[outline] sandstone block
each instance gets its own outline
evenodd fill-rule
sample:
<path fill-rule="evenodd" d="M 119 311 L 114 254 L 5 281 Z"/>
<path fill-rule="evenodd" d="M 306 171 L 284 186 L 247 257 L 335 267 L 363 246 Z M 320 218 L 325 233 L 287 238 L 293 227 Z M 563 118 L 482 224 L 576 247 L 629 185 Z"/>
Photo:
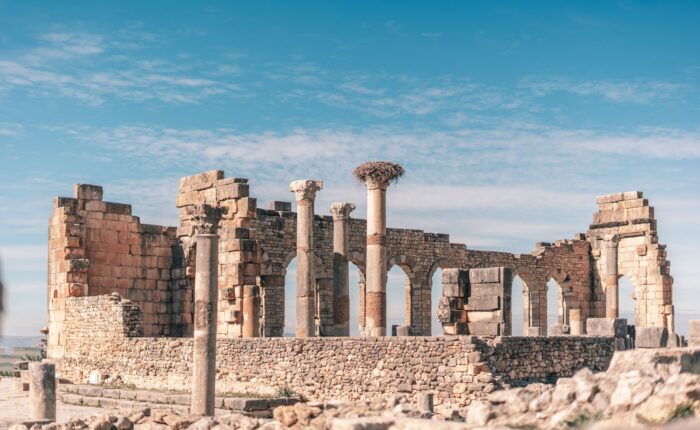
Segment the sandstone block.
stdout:
<path fill-rule="evenodd" d="M 443 285 L 448 284 L 454 284 L 458 285 L 463 286 L 467 285 L 468 281 L 468 272 L 460 269 L 444 269 L 442 275 L 441 281 Z"/>
<path fill-rule="evenodd" d="M 495 322 L 476 322 L 472 323 L 467 323 L 467 327 L 469 335 L 479 335 L 490 336 L 488 335 L 496 336 L 500 335 L 500 327 L 499 323 Z"/>
<path fill-rule="evenodd" d="M 233 184 L 216 188 L 216 200 L 239 199 L 237 198 L 249 197 L 249 184 L 237 183 Z"/>
<path fill-rule="evenodd" d="M 74 184 L 73 189 L 75 198 L 85 200 L 102 200 L 103 196 L 103 189 L 100 185 L 80 184 Z"/>
<path fill-rule="evenodd" d="M 464 288 L 459 285 L 455 283 L 442 283 L 442 295 L 446 297 L 464 297 L 465 293 Z"/>
<path fill-rule="evenodd" d="M 224 407 L 227 409 L 241 411 L 258 411 L 267 409 L 267 399 L 241 398 L 224 398 Z"/>
<path fill-rule="evenodd" d="M 593 336 L 602 336 L 625 337 L 627 336 L 627 320 L 619 318 L 588 318 L 586 322 L 586 334 Z"/>
<path fill-rule="evenodd" d="M 270 210 L 282 212 L 289 212 L 293 209 L 292 208 L 291 202 L 281 201 L 270 201 L 268 208 Z"/>
<path fill-rule="evenodd" d="M 466 306 L 466 311 L 487 311 L 496 310 L 500 309 L 500 298 L 496 296 L 478 297 L 470 297 Z"/>
<path fill-rule="evenodd" d="M 503 289 L 501 284 L 496 283 L 486 284 L 475 284 L 471 283 L 469 288 L 470 290 L 470 301 L 476 298 L 483 298 L 497 296 L 501 295 Z"/>
<path fill-rule="evenodd" d="M 489 283 L 497 283 L 501 281 L 501 268 L 495 267 L 491 268 L 469 269 L 469 280 L 470 284 Z"/>
<path fill-rule="evenodd" d="M 700 347 L 700 320 L 689 320 L 689 330 L 688 347 Z"/>
<path fill-rule="evenodd" d="M 635 346 L 638 348 L 661 348 L 665 347 L 668 341 L 668 330 L 664 327 L 636 327 L 636 341 Z"/>
<path fill-rule="evenodd" d="M 220 170 L 213 170 L 198 174 L 181 178 L 179 182 L 179 186 L 180 190 L 193 189 L 202 189 L 211 187 L 214 182 L 215 181 L 223 179 L 224 172 Z"/>
<path fill-rule="evenodd" d="M 681 337 L 676 333 L 669 333 L 668 339 L 666 345 L 664 345 L 668 348 L 677 348 L 682 346 Z"/>

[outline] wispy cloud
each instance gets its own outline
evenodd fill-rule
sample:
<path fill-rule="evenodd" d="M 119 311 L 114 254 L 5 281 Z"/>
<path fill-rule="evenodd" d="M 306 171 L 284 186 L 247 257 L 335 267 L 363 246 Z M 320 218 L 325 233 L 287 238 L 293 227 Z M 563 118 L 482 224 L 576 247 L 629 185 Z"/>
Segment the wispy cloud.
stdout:
<path fill-rule="evenodd" d="M 678 94 L 686 85 L 656 80 L 644 80 L 640 79 L 628 81 L 591 80 L 574 80 L 563 76 L 545 80 L 533 78 L 526 78 L 520 81 L 520 87 L 530 90 L 537 96 L 544 96 L 554 93 L 561 92 L 584 96 L 596 96 L 615 103 L 630 103 L 647 104 L 657 100 L 668 99 Z"/>
<path fill-rule="evenodd" d="M 0 61 L 0 93 L 15 90 L 25 90 L 29 95 L 49 98 L 58 96 L 73 99 L 93 105 L 102 105 L 109 97 L 134 102 L 156 101 L 173 104 L 193 104 L 214 96 L 235 92 L 239 89 L 235 84 L 222 82 L 193 72 L 186 67 L 163 60 L 132 58 L 129 54 L 137 45 L 131 32 L 119 32 L 117 36 L 125 39 L 107 40 L 99 35 L 85 33 L 55 32 L 39 36 L 36 47 L 21 55 L 6 58 Z M 234 64 L 226 68 L 218 67 L 219 72 L 233 73 Z"/>

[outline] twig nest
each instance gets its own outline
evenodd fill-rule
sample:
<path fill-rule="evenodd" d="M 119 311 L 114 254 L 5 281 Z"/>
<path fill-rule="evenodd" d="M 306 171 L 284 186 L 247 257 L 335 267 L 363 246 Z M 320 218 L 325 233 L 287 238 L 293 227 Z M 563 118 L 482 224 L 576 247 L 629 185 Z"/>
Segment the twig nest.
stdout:
<path fill-rule="evenodd" d="M 354 169 L 353 173 L 357 180 L 363 183 L 372 182 L 378 184 L 390 184 L 398 181 L 398 179 L 404 175 L 405 169 L 399 164 L 387 161 L 369 161 L 358 166 Z"/>

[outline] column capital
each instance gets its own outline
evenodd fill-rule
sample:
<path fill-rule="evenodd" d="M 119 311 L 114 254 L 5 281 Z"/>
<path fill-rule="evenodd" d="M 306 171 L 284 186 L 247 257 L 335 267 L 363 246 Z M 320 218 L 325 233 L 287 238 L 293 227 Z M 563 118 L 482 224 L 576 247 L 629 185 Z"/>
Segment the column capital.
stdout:
<path fill-rule="evenodd" d="M 204 234 L 216 234 L 218 223 L 222 214 L 226 210 L 223 208 L 215 207 L 205 204 L 199 205 L 188 206 L 186 210 L 188 215 L 190 216 L 195 227 L 197 235 Z"/>
<path fill-rule="evenodd" d="M 306 200 L 309 201 L 313 201 L 315 198 L 317 192 L 323 188 L 323 181 L 317 180 L 306 179 L 304 180 L 297 180 L 290 183 L 290 191 L 294 193 L 296 198 L 297 202 Z"/>
<path fill-rule="evenodd" d="M 614 235 L 607 235 L 603 236 L 603 239 L 606 247 L 617 247 L 621 239 L 620 235 L 612 234 Z"/>
<path fill-rule="evenodd" d="M 333 217 L 333 220 L 345 220 L 349 219 L 351 212 L 356 208 L 355 204 L 346 202 L 333 202 L 330 207 L 330 211 Z"/>

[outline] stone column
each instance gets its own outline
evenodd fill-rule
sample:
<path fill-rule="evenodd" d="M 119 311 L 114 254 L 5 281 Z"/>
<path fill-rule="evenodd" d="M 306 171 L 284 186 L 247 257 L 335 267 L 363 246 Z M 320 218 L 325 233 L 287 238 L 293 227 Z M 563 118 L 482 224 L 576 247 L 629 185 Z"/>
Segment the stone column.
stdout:
<path fill-rule="evenodd" d="M 400 165 L 389 162 L 380 161 L 364 163 L 354 170 L 355 177 L 364 182 L 367 188 L 367 239 L 366 264 L 365 335 L 372 336 L 386 336 L 386 293 L 387 271 L 386 240 L 386 191 L 389 184 L 403 175 L 404 170 Z"/>
<path fill-rule="evenodd" d="M 218 298 L 218 241 L 217 226 L 220 214 L 219 209 L 204 204 L 204 206 L 194 206 L 189 210 L 196 228 L 196 252 L 194 296 L 194 333 L 193 366 L 191 409 L 191 414 L 213 416 L 215 404 L 216 339 Z"/>
<path fill-rule="evenodd" d="M 619 308 L 618 273 L 617 264 L 618 246 L 619 240 L 615 237 L 605 238 L 604 246 L 605 250 L 604 259 L 605 257 L 603 278 L 605 287 L 606 299 L 606 318 L 617 318 L 619 315 Z"/>
<path fill-rule="evenodd" d="M 355 205 L 351 203 L 346 203 L 336 202 L 331 205 L 330 210 L 333 217 L 333 243 L 334 247 L 333 270 L 333 316 L 335 336 L 350 336 L 349 323 L 349 315 L 350 311 L 349 302 L 349 264 L 348 255 L 349 227 L 348 222 L 351 212 L 355 209 Z"/>
<path fill-rule="evenodd" d="M 243 317 L 242 337 L 246 338 L 260 336 L 259 319 L 259 310 L 260 304 L 259 287 L 252 285 L 244 285 L 243 289 L 242 307 Z"/>
<path fill-rule="evenodd" d="M 55 367 L 54 363 L 40 362 L 29 363 L 28 371 L 30 378 L 29 383 L 30 417 L 33 420 L 56 420 L 56 394 Z"/>
<path fill-rule="evenodd" d="M 290 190 L 295 193 L 297 205 L 297 280 L 296 290 L 297 294 L 296 313 L 296 337 L 308 337 L 315 336 L 315 281 L 313 229 L 314 223 L 314 202 L 316 193 L 323 188 L 323 182 L 319 180 L 298 180 L 290 183 Z"/>

